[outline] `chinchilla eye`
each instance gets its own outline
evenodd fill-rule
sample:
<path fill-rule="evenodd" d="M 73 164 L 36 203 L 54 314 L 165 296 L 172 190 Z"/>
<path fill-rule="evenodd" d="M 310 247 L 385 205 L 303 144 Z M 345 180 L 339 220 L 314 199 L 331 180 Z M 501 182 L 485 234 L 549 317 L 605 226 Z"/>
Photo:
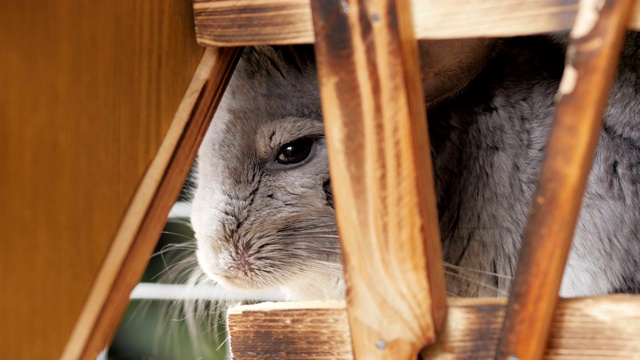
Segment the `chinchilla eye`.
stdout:
<path fill-rule="evenodd" d="M 308 157 L 311 152 L 314 143 L 313 139 L 309 138 L 300 138 L 282 146 L 279 150 L 275 160 L 277 163 L 286 165 L 299 163 L 303 161 Z"/>

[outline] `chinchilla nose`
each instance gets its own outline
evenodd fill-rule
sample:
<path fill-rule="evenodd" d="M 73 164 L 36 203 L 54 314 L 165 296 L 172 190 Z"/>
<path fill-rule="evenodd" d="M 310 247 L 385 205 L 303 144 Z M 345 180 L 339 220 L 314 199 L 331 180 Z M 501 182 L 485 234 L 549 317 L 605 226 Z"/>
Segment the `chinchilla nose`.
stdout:
<path fill-rule="evenodd" d="M 228 273 L 241 273 L 245 276 L 247 276 L 254 271 L 253 266 L 251 262 L 251 256 L 244 250 L 240 250 L 233 258 L 232 262 L 227 268 Z"/>

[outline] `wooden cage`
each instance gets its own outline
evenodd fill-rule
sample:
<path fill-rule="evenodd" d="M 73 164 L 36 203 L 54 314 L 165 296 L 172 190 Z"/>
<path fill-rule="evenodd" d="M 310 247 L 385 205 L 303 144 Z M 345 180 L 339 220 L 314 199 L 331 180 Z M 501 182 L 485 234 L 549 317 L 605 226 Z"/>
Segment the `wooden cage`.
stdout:
<path fill-rule="evenodd" d="M 559 300 L 558 293 L 583 193 L 601 126 L 601 121 L 625 32 L 635 26 L 633 1 L 353 1 L 330 1 L 234 2 L 204 0 L 194 2 L 197 34 L 201 43 L 217 46 L 314 42 L 333 179 L 337 184 L 336 207 L 348 287 L 347 304 L 328 303 L 255 305 L 233 308 L 228 317 L 234 358 L 377 358 L 396 359 L 415 358 L 424 345 L 423 358 L 514 359 L 565 358 L 634 358 L 640 356 L 640 304 L 636 296 L 611 296 Z M 432 177 L 423 178 L 420 169 L 431 169 L 417 58 L 416 39 L 512 36 L 571 30 L 572 52 L 568 53 L 554 123 L 526 231 L 523 247 L 510 299 L 446 299 Z M 242 26 L 224 26 L 232 19 L 240 19 Z M 380 108 L 371 105 L 380 100 Z M 384 171 L 385 177 L 373 176 Z"/>
<path fill-rule="evenodd" d="M 144 106 L 146 98 L 135 98 L 143 109 L 122 106 L 114 124 L 99 114 L 90 126 L 79 120 L 71 130 L 60 131 L 53 149 L 79 138 L 75 148 L 104 158 L 115 152 L 120 157 L 105 169 L 84 174 L 65 170 L 71 159 L 57 158 L 50 164 L 29 167 L 35 156 L 25 150 L 2 165 L 3 170 L 23 169 L 3 183 L 3 188 L 22 189 L 22 195 L 35 183 L 36 198 L 6 195 L 5 205 L 20 208 L 4 217 L 11 241 L 8 259 L 1 273 L 6 293 L 22 294 L 20 300 L 37 309 L 48 329 L 33 327 L 15 299 L 2 300 L 2 340 L 10 358 L 49 358 L 52 353 L 65 359 L 93 359 L 109 342 L 156 241 L 240 55 L 243 45 L 315 43 L 333 181 L 342 185 L 335 193 L 348 293 L 346 302 L 283 303 L 240 306 L 229 310 L 228 321 L 234 358 L 406 359 L 418 357 L 455 359 L 640 358 L 640 298 L 629 294 L 559 300 L 558 293 L 609 90 L 626 29 L 640 30 L 640 6 L 629 0 L 412 0 L 193 0 L 197 41 L 209 47 L 203 52 L 190 45 L 179 45 L 192 29 L 188 10 L 191 5 L 135 5 L 131 2 L 120 2 L 145 23 L 133 47 L 119 47 L 130 23 L 93 24 L 83 17 L 102 5 L 84 5 L 85 13 L 49 8 L 54 15 L 29 14 L 17 4 L 0 4 L 0 18 L 15 16 L 10 26 L 32 34 L 44 50 L 52 39 L 27 26 L 31 15 L 46 25 L 60 26 L 67 36 L 84 29 L 75 41 L 88 46 L 101 26 L 123 27 L 106 45 L 112 53 L 137 54 L 130 63 L 120 63 L 107 56 L 79 58 L 63 51 L 53 61 L 74 77 L 73 61 L 95 61 L 90 69 L 108 85 L 96 87 L 99 95 L 126 101 L 129 94 L 110 94 L 108 72 L 118 68 L 152 79 L 154 73 L 142 71 L 155 53 L 175 60 L 171 65 L 194 74 L 190 81 L 170 72 L 157 85 L 169 87 L 170 79 L 181 79 L 174 88 L 152 96 L 169 104 L 158 114 L 163 124 L 134 127 L 128 117 L 153 118 Z M 572 29 L 571 43 L 575 51 L 570 54 L 543 169 L 526 232 L 523 252 L 510 298 L 446 299 L 433 180 L 430 174 L 431 162 L 417 58 L 417 39 L 435 39 L 529 35 Z M 57 248 L 44 231 L 68 231 L 45 222 L 25 236 L 17 224 L 24 224 L 26 208 L 42 205 L 41 194 L 60 191 L 53 204 L 60 204 L 70 188 L 65 184 L 48 188 L 35 180 L 55 172 L 75 177 L 82 196 L 98 196 L 106 202 L 105 225 L 94 211 L 60 218 L 92 221 L 82 235 L 100 234 L 102 241 L 88 251 L 92 258 L 70 265 L 77 251 L 72 238 L 61 239 L 66 264 L 46 256 Z M 19 140 L 47 148 L 47 123 L 36 129 L 18 130 L 21 120 L 42 114 L 25 107 L 28 90 L 14 96 L 2 95 L 10 118 L 6 131 L 8 148 L 21 148 Z M 62 126 L 68 115 L 99 112 L 91 103 L 77 104 L 62 98 L 78 111 L 56 113 L 51 125 Z M 122 185 L 91 187 L 99 178 L 135 169 Z M 32 291 L 12 279 L 11 266 L 26 272 L 43 290 Z M 32 256 L 22 238 L 37 239 L 39 265 L 33 268 L 19 267 Z M 134 159 L 113 134 L 148 141 L 134 150 Z M 66 317 L 59 316 L 38 299 L 52 293 Z M 8 77 L 8 84 L 23 84 L 31 68 L 25 67 Z M 41 218 L 57 213 L 74 214 L 72 208 L 43 207 Z M 42 82 L 46 79 L 48 63 L 42 62 L 33 76 Z M 76 79 L 80 83 L 59 85 L 80 92 L 91 79 Z M 351 96 L 338 97 L 334 83 L 337 78 Z M 47 341 L 32 346 L 20 336 L 39 336 Z M 102 259 L 102 264 L 74 281 L 73 276 Z M 59 285 L 57 275 L 66 265 L 74 268 Z M 385 173 L 384 179 L 364 180 L 371 171 Z M 182 11 L 179 24 L 171 24 L 169 14 Z M 381 111 L 372 111 L 371 104 L 380 99 Z M 376 76 L 377 89 L 372 88 L 367 76 Z M 77 28 L 68 24 L 75 14 L 79 17 Z M 98 136 L 107 143 L 98 148 L 93 139 Z M 187 88 L 181 103 L 175 94 Z M 10 57 L 1 60 L 12 66 L 16 60 Z M 43 99 L 46 106 L 61 99 Z M 189 56 L 172 58 L 180 50 Z M 116 84 L 114 89 L 127 89 L 127 84 Z M 370 71 L 363 75 L 356 70 L 367 67 Z M 371 45 L 384 51 L 366 51 Z M 534 267 L 544 258 L 546 267 Z"/>

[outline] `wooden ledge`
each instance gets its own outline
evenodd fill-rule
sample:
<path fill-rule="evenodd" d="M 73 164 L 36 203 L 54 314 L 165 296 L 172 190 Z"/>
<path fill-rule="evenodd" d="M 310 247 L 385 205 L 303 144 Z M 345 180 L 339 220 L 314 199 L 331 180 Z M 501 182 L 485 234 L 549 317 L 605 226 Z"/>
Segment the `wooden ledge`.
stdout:
<path fill-rule="evenodd" d="M 446 0 L 412 0 L 416 38 L 421 39 L 433 39 L 479 37 L 507 37 L 521 35 L 528 35 L 569 30 L 573 25 L 578 10 L 578 0 Z M 194 0 L 194 9 L 197 39 L 201 45 L 235 46 L 265 44 L 291 44 L 314 43 L 314 36 L 311 14 L 310 0 Z M 633 30 L 640 30 L 640 7 L 635 4 L 629 28 Z"/>
<path fill-rule="evenodd" d="M 353 359 L 345 302 L 326 302 L 284 303 L 267 303 L 232 307 L 228 313 L 228 321 L 233 359 L 277 358 L 282 359 Z M 640 296 L 626 295 L 604 296 L 560 300 L 554 319 L 550 338 L 545 355 L 546 359 L 640 359 Z M 493 359 L 503 319 L 506 299 L 498 298 L 463 299 L 452 297 L 449 301 L 449 312 L 445 327 L 435 343 L 421 353 L 425 359 Z"/>

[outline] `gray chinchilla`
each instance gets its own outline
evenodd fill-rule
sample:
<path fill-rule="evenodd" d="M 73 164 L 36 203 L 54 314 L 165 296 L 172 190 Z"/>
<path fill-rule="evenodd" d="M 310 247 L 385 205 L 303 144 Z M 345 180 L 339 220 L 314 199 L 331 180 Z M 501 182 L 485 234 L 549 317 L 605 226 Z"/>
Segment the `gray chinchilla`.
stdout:
<path fill-rule="evenodd" d="M 295 299 L 331 299 L 344 297 L 339 248 L 313 51 L 310 46 L 293 47 L 259 47 L 246 49 L 200 150 L 192 220 L 197 240 L 197 258 L 203 272 L 216 282 L 233 287 L 247 289 L 283 288 Z M 564 67 L 566 40 L 563 36 L 539 36 L 494 40 L 477 39 L 423 42 L 420 48 L 436 185 L 448 294 L 454 296 L 505 296 L 510 288 L 529 206 L 541 165 L 554 112 L 554 99 Z M 611 95 L 562 286 L 563 297 L 620 292 L 640 292 L 640 120 L 638 34 L 629 34 Z"/>

